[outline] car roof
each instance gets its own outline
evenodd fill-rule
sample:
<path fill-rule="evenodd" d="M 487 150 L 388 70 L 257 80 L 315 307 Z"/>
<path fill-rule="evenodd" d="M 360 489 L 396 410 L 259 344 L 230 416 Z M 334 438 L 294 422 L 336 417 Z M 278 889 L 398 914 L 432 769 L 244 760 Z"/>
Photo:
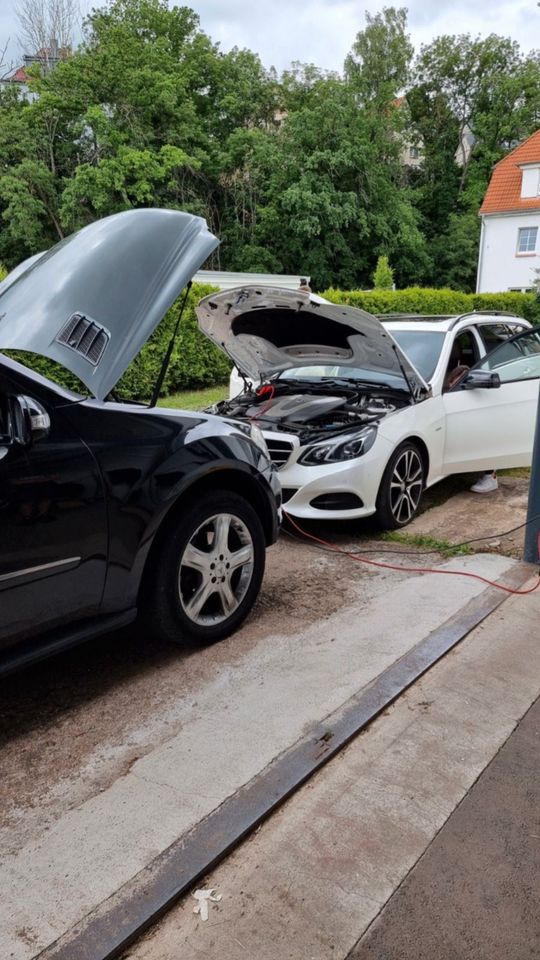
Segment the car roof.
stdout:
<path fill-rule="evenodd" d="M 497 322 L 502 323 L 507 322 L 530 326 L 529 322 L 523 318 L 513 314 L 494 311 L 474 311 L 464 314 L 443 315 L 399 314 L 389 314 L 377 315 L 379 320 L 391 329 L 415 330 L 447 332 L 461 325 L 467 326 L 473 323 L 490 323 Z"/>

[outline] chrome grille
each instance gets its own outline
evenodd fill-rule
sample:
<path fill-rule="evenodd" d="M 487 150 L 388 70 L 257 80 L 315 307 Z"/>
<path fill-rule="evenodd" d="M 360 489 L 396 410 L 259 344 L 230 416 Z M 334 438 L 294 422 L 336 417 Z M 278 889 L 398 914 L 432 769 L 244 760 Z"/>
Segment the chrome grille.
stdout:
<path fill-rule="evenodd" d="M 289 440 L 279 439 L 272 435 L 263 434 L 272 460 L 278 469 L 282 467 L 287 463 L 294 448 L 293 442 Z"/>

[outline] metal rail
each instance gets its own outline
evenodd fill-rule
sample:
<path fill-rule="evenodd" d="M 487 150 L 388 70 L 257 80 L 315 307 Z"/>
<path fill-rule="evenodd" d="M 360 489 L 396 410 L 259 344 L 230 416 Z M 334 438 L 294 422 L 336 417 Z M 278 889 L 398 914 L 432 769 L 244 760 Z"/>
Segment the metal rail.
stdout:
<path fill-rule="evenodd" d="M 451 321 L 448 328 L 450 330 L 454 329 L 458 322 L 469 318 L 480 317 L 506 317 L 518 321 L 526 320 L 513 313 L 507 311 L 493 310 L 474 310 L 459 315 L 435 314 L 399 313 L 374 314 L 382 323 L 386 320 L 407 322 L 416 320 L 421 321 L 429 321 L 438 322 Z"/>

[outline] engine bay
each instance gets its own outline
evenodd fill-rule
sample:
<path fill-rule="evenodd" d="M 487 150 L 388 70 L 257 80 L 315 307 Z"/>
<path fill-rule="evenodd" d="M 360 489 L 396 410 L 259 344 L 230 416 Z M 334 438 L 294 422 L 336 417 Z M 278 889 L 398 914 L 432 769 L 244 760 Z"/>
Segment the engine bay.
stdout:
<path fill-rule="evenodd" d="M 298 434 L 301 443 L 321 439 L 331 434 L 345 432 L 374 423 L 410 404 L 411 398 L 407 394 L 382 386 L 362 384 L 347 386 L 333 382 L 299 381 L 282 381 L 278 379 L 251 390 L 247 390 L 230 400 L 222 401 L 212 408 L 212 412 L 239 420 L 247 420 L 258 424 L 263 429 Z"/>

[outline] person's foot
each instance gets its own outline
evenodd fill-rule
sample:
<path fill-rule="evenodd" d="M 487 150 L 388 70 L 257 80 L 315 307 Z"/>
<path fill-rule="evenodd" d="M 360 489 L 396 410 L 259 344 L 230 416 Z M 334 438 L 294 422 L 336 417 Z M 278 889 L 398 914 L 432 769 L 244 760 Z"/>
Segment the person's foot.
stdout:
<path fill-rule="evenodd" d="M 485 474 L 477 480 L 471 487 L 471 492 L 482 494 L 490 493 L 496 491 L 498 488 L 498 482 L 497 477 L 493 474 Z"/>

